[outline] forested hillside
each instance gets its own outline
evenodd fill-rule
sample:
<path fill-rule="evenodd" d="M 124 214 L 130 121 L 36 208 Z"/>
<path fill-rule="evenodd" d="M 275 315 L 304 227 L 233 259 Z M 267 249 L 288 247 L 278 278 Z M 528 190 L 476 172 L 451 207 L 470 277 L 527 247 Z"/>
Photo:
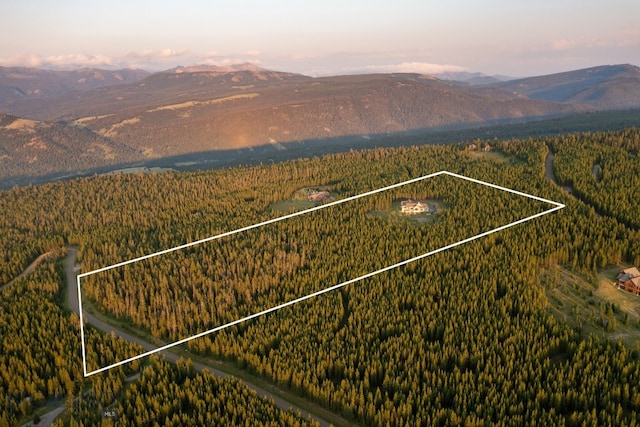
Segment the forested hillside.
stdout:
<path fill-rule="evenodd" d="M 276 217 L 272 203 L 288 199 L 301 187 L 327 186 L 341 198 L 444 169 L 563 203 L 565 209 L 257 319 L 188 343 L 190 351 L 231 361 L 363 425 L 637 425 L 640 417 L 640 349 L 583 335 L 583 331 L 570 327 L 551 314 L 544 287 L 553 285 L 546 272 L 557 264 L 591 278 L 609 264 L 640 264 L 639 210 L 615 208 L 613 200 L 631 200 L 636 183 L 627 188 L 617 165 L 637 172 L 640 130 L 496 142 L 492 155 L 468 151 L 466 145 L 368 150 L 262 166 L 193 173 L 108 176 L 16 189 L 0 193 L 0 283 L 7 283 L 41 253 L 77 245 L 83 272 Z M 426 182 L 410 194 L 397 193 L 306 218 L 269 230 L 258 244 L 238 234 L 226 249 L 213 245 L 155 261 L 137 270 L 115 270 L 85 287 L 89 302 L 138 328 L 167 341 L 274 301 L 321 285 L 338 283 L 356 271 L 377 268 L 390 257 L 398 259 L 471 235 L 549 207 L 494 191 L 443 179 Z M 110 398 L 124 422 L 172 422 L 189 425 L 188 415 L 235 425 L 260 416 L 264 423 L 297 424 L 304 420 L 251 399 L 240 386 L 192 372 L 188 362 L 177 367 L 152 360 L 138 381 L 123 387 L 123 378 L 138 365 L 82 380 L 78 341 L 73 340 L 78 317 L 64 313 L 59 289 L 65 278 L 53 262 L 3 289 L 2 328 L 11 321 L 19 299 L 31 299 L 22 309 L 34 319 L 52 309 L 64 324 L 61 347 L 42 347 L 56 366 L 66 366 L 76 391 L 91 385 L 96 396 L 110 383 Z M 24 401 L 34 395 L 33 405 L 56 392 L 28 385 L 31 377 L 54 378 L 52 367 L 41 372 L 38 362 L 22 353 L 2 361 L 1 372 L 15 372 L 16 359 L 28 361 L 18 379 L 3 373 L 2 394 L 11 388 L 13 405 L 3 410 L 3 418 L 12 425 L 28 408 Z M 385 209 L 397 197 L 437 197 L 447 207 L 433 223 L 417 224 L 369 215 L 373 209 Z M 123 342 L 92 333 L 92 345 L 113 349 L 90 363 L 94 367 L 127 357 L 133 349 Z M 38 331 L 51 326 L 34 322 L 13 325 L 11 341 L 0 333 L 0 348 L 29 347 L 33 338 L 17 334 L 21 327 Z M 551 146 L 558 180 L 575 188 L 572 196 L 545 178 L 544 162 Z M 76 420 L 97 421 L 94 411 L 79 407 L 69 413 Z M 229 393 L 231 406 L 220 404 L 217 389 Z M 212 286 L 223 274 L 227 290 Z M 45 282 L 53 291 L 34 291 Z M 594 162 L 601 167 L 593 176 Z"/>
<path fill-rule="evenodd" d="M 65 398 L 70 403 L 89 383 L 83 378 L 79 336 L 79 319 L 77 315 L 65 313 L 61 306 L 61 287 L 64 280 L 61 265 L 51 262 L 45 262 L 30 276 L 18 279 L 0 290 L 0 397 L 0 426 L 15 425 L 23 416 L 32 414 L 35 409 L 51 398 Z M 110 336 L 97 334 L 94 330 L 88 330 L 87 345 L 97 346 L 102 350 L 104 359 L 91 362 L 105 363 L 116 355 L 134 356 L 141 350 L 136 346 Z M 104 375 L 103 380 L 111 383 L 111 391 L 116 394 L 121 390 L 126 374 L 139 369 L 139 364 L 135 362 L 125 369 L 121 368 L 115 369 Z"/>
<path fill-rule="evenodd" d="M 259 398 L 239 381 L 231 379 L 220 379 L 209 372 L 197 373 L 190 361 L 179 360 L 176 366 L 153 358 L 150 365 L 146 367 L 138 380 L 129 387 L 124 388 L 122 382 L 103 376 L 96 378 L 93 383 L 92 393 L 82 401 L 75 403 L 67 416 L 70 420 L 69 424 L 97 425 L 101 423 L 130 426 L 153 425 L 191 426 L 196 425 L 210 426 L 219 425 L 288 426 L 316 426 L 317 424 L 304 419 L 297 414 L 280 410 L 269 400 Z M 117 421 L 103 419 L 103 408 L 117 415 Z M 63 420 L 59 420 L 55 425 L 62 426 L 68 424 Z"/>
<path fill-rule="evenodd" d="M 640 135 L 636 132 L 624 132 L 590 135 L 571 135 L 554 140 L 552 147 L 558 153 L 554 160 L 555 172 L 558 179 L 564 184 L 572 187 L 575 195 L 594 207 L 598 212 L 615 218 L 619 221 L 635 229 L 640 229 L 640 211 L 638 207 L 638 194 L 640 190 L 640 162 L 637 157 L 640 150 Z"/>
<path fill-rule="evenodd" d="M 224 72 L 183 71 L 155 73 L 142 81 L 0 106 L 0 111 L 24 119 L 58 123 L 37 135 L 0 131 L 0 165 L 6 165 L 0 177 L 22 184 L 26 178 L 50 174 L 77 173 L 88 169 L 207 152 L 218 162 L 235 150 L 262 149 L 269 147 L 273 150 L 261 159 L 278 158 L 291 147 L 295 150 L 301 141 L 320 147 L 322 140 L 353 139 L 365 142 L 371 138 L 406 132 L 419 133 L 428 130 L 459 129 L 497 124 L 518 123 L 590 111 L 582 106 L 530 99 L 498 88 L 484 89 L 462 86 L 415 74 L 389 74 L 355 75 L 313 78 L 295 74 L 262 70 L 244 70 Z M 47 151 L 41 144 L 28 144 L 36 136 L 49 146 Z M 69 138 L 62 141 L 56 136 L 64 131 Z M 65 147 L 67 152 L 61 157 L 58 152 Z"/>
<path fill-rule="evenodd" d="M 639 94 L 640 68 L 629 64 L 622 64 L 618 65 L 607 65 L 542 76 L 523 78 L 495 84 L 495 86 L 524 95 L 530 98 L 587 105 L 600 110 L 631 108 L 638 106 L 640 102 Z"/>

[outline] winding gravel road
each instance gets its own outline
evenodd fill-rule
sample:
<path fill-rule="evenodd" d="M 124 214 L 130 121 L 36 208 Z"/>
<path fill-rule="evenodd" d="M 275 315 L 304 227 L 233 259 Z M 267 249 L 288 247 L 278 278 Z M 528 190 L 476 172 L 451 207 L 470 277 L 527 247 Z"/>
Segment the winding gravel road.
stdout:
<path fill-rule="evenodd" d="M 79 313 L 78 293 L 76 277 L 76 267 L 77 249 L 73 248 L 68 248 L 68 252 L 65 262 L 65 268 L 67 279 L 67 293 L 69 306 L 74 312 Z M 268 398 L 273 400 L 278 408 L 285 410 L 292 409 L 299 412 L 305 417 L 309 417 L 318 422 L 321 426 L 326 427 L 330 425 L 330 423 L 309 412 L 254 384 L 248 382 L 244 379 L 236 378 L 248 387 L 256 391 L 259 396 Z M 113 331 L 118 336 L 128 341 L 138 344 L 146 351 L 155 350 L 157 346 L 137 337 L 133 336 L 98 319 L 91 314 L 84 311 L 83 316 L 84 324 L 90 324 L 94 327 L 108 333 Z M 204 364 L 193 361 L 194 368 L 199 371 L 207 370 L 222 378 L 233 376 Z M 175 363 L 181 356 L 167 350 L 159 352 L 168 360 Z M 343 424 L 347 424 L 346 419 Z"/>
<path fill-rule="evenodd" d="M 50 257 L 54 253 L 50 251 L 41 255 L 34 260 L 24 271 L 14 278 L 5 284 L 0 286 L 0 290 L 1 289 L 10 285 L 18 279 L 24 277 L 33 272 L 38 265 L 44 260 Z"/>

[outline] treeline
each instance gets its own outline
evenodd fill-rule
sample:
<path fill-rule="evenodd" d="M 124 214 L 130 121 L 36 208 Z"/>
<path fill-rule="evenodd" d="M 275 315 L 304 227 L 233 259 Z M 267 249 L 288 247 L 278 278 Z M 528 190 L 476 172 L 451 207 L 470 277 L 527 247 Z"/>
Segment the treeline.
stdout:
<path fill-rule="evenodd" d="M 366 274 L 549 209 L 550 205 L 446 175 L 325 209 L 222 239 L 87 277 L 83 284 L 85 296 L 95 302 L 98 308 L 143 326 L 156 336 L 174 341 Z M 392 201 L 402 196 L 413 197 L 441 198 L 448 207 L 439 217 L 437 223 L 421 226 L 398 217 L 381 218 L 370 215 L 373 210 L 390 209 Z"/>
<path fill-rule="evenodd" d="M 18 279 L 0 291 L 0 397 L 0 426 L 16 425 L 21 418 L 31 415 L 50 398 L 65 398 L 70 402 L 89 382 L 83 378 L 79 330 L 79 317 L 74 314 L 69 315 L 61 307 L 61 284 L 64 278 L 60 263 L 52 260 L 43 262 L 30 276 Z M 93 329 L 86 329 L 87 346 L 101 349 L 102 353 L 93 353 L 94 360 L 87 361 L 93 364 L 104 364 L 116 357 L 131 357 L 139 353 L 140 349 L 136 346 L 111 336 L 98 334 Z M 126 368 L 113 369 L 104 377 L 111 378 L 124 378 L 125 374 L 139 368 L 135 362 Z"/>
<path fill-rule="evenodd" d="M 249 389 L 239 381 L 231 378 L 221 379 L 207 371 L 197 373 L 190 361 L 179 360 L 176 366 L 153 357 L 150 365 L 143 369 L 140 378 L 126 387 L 119 396 L 111 390 L 111 386 L 101 376 L 94 381 L 93 389 L 81 398 L 76 400 L 66 414 L 55 426 L 109 425 L 128 426 L 158 425 L 185 426 L 201 425 L 206 426 L 318 426 L 315 421 L 304 419 L 299 413 L 279 410 L 271 400 L 259 397 L 255 391 Z M 104 412 L 111 414 L 112 418 L 105 417 Z"/>
<path fill-rule="evenodd" d="M 83 272 L 276 217 L 269 207 L 303 187 L 326 185 L 344 197 L 444 169 L 564 203 L 565 209 L 437 255 L 190 343 L 191 350 L 232 360 L 365 425 L 504 424 L 580 425 L 585 424 L 637 425 L 640 412 L 640 350 L 597 340 L 581 340 L 580 333 L 556 321 L 548 311 L 544 289 L 539 284 L 543 269 L 558 263 L 590 275 L 612 262 L 640 263 L 640 237 L 637 224 L 607 213 L 594 202 L 569 196 L 543 177 L 547 144 L 554 149 L 558 163 L 572 146 L 556 138 L 505 141 L 496 145 L 510 160 L 504 164 L 473 158 L 458 146 L 369 150 L 265 166 L 196 173 L 102 177 L 14 190 L 0 194 L 3 228 L 15 227 L 29 237 L 18 237 L 7 260 L 0 268 L 9 278 L 37 253 L 31 237 L 41 245 L 78 244 Z M 549 208 L 543 204 L 442 176 L 414 189 L 420 196 L 441 198 L 448 209 L 433 224 L 419 225 L 367 215 L 369 209 L 384 207 L 403 191 L 284 222 L 259 234 L 230 237 L 224 244 L 203 246 L 106 274 L 85 288 L 95 304 L 160 337 L 173 338 L 322 286 L 338 283 L 358 273 L 441 246 Z M 162 403 L 164 396 L 180 396 L 171 379 L 158 379 L 164 386 L 151 390 L 120 388 L 119 413 L 163 423 L 162 410 L 136 411 L 135 395 Z M 579 136 L 605 151 L 613 139 L 638 140 L 639 130 Z M 179 406 L 169 414 L 181 423 L 186 412 Z M 603 160 L 603 183 L 610 168 Z M 556 164 L 559 180 L 567 178 Z M 580 174 L 591 174 L 592 163 Z"/>
<path fill-rule="evenodd" d="M 561 182 L 571 186 L 575 195 L 594 207 L 601 214 L 611 216 L 635 229 L 640 229 L 640 210 L 638 206 L 638 193 L 640 189 L 640 159 L 638 155 L 640 148 L 640 136 L 638 131 L 628 131 L 599 134 L 571 135 L 557 138 L 551 141 L 551 145 L 557 154 L 554 158 L 554 168 L 557 177 Z"/>
<path fill-rule="evenodd" d="M 35 415 L 41 407 L 61 398 L 68 409 L 55 425 L 83 426 L 114 422 L 118 425 L 149 425 L 156 423 L 163 425 L 237 425 L 293 426 L 316 425 L 313 421 L 303 419 L 299 414 L 279 410 L 272 401 L 260 397 L 237 380 L 216 378 L 210 373 L 196 373 L 190 362 L 179 362 L 177 367 L 154 358 L 150 366 L 146 366 L 139 382 L 132 376 L 141 369 L 138 361 L 88 378 L 83 378 L 78 315 L 66 313 L 62 308 L 61 284 L 65 280 L 60 261 L 50 260 L 44 262 L 31 274 L 14 282 L 0 291 L 0 400 L 0 426 L 16 426 Z M 89 367 L 104 366 L 120 358 L 134 357 L 143 350 L 112 335 L 100 334 L 88 326 L 85 330 L 86 347 L 100 350 L 87 354 Z M 103 418 L 105 410 L 119 415 L 114 419 Z"/>

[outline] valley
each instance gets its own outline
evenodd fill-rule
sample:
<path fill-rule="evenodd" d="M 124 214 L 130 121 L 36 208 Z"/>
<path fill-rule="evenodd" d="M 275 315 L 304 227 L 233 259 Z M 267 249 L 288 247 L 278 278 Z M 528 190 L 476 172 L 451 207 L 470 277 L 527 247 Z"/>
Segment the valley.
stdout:
<path fill-rule="evenodd" d="M 37 165 L 31 167 L 32 172 L 26 172 L 22 175 L 12 175 L 14 170 L 18 165 L 10 163 L 9 159 L 5 158 L 4 178 L 0 179 L 0 189 L 9 189 L 15 186 L 33 185 L 115 172 L 132 173 L 161 172 L 167 169 L 178 171 L 208 170 L 232 167 L 276 163 L 301 158 L 308 158 L 353 150 L 387 147 L 415 146 L 441 144 L 455 144 L 460 142 L 477 140 L 490 142 L 495 139 L 522 138 L 537 136 L 555 135 L 574 132 L 620 130 L 630 127 L 640 127 L 640 110 L 628 110 L 579 114 L 561 118 L 517 124 L 501 125 L 453 130 L 438 130 L 367 137 L 358 136 L 322 139 L 282 144 L 285 150 L 274 148 L 273 143 L 241 149 L 216 150 L 152 159 L 142 159 L 141 155 L 125 149 L 117 158 L 118 162 L 111 162 L 113 166 L 87 167 L 78 168 L 76 162 L 61 171 L 43 174 Z M 57 164 L 48 162 L 45 171 Z M 69 159 L 73 161 L 75 157 L 74 151 Z"/>

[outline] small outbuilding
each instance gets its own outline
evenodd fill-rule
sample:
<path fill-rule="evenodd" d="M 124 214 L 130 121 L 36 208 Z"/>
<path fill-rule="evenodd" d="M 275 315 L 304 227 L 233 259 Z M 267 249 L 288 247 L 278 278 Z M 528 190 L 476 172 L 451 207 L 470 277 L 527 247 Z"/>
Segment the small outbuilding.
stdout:
<path fill-rule="evenodd" d="M 317 202 L 322 201 L 329 199 L 330 194 L 326 191 L 309 190 L 307 196 L 309 201 L 313 202 Z"/>

